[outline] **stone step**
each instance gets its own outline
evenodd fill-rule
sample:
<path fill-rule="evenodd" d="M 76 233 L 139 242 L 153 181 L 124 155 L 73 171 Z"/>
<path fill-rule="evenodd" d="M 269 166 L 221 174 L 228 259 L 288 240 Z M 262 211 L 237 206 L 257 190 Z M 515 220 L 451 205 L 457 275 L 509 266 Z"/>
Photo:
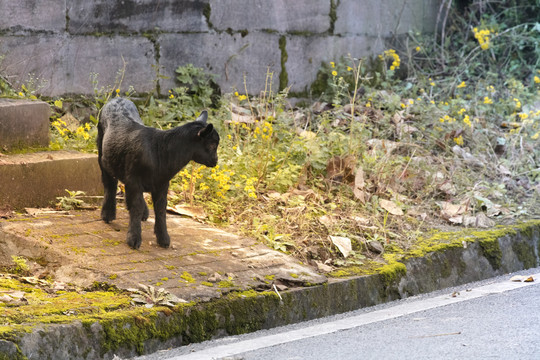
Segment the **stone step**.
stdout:
<path fill-rule="evenodd" d="M 103 195 L 103 187 L 101 181 L 101 174 L 97 159 L 97 155 L 72 151 L 46 151 L 26 154 L 6 155 L 0 155 L 0 207 L 8 207 L 15 210 L 19 210 L 28 207 L 45 207 L 53 205 L 56 201 L 56 197 L 67 196 L 66 189 L 72 191 L 78 190 L 83 191 L 89 196 Z"/>
<path fill-rule="evenodd" d="M 12 99 L 0 98 L 0 150 L 7 151 L 11 151 L 15 149 L 22 149 L 30 147 L 49 147 L 49 122 L 50 108 L 48 104 L 42 101 L 35 101 L 20 99 Z"/>

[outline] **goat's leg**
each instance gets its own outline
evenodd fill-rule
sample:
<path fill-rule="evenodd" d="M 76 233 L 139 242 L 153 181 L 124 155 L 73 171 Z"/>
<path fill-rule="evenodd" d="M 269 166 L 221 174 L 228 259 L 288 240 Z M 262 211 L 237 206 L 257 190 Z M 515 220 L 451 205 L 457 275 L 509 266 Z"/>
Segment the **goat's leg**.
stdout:
<path fill-rule="evenodd" d="M 116 219 L 116 197 L 118 182 L 115 178 L 110 175 L 102 168 L 102 180 L 104 187 L 104 200 L 102 206 L 101 214 L 101 218 L 107 223 L 108 223 Z"/>
<path fill-rule="evenodd" d="M 127 244 L 132 248 L 137 250 L 140 246 L 142 241 L 141 230 L 141 222 L 143 218 L 145 206 L 146 206 L 143 195 L 142 190 L 135 188 L 126 186 L 126 202 L 129 212 L 130 217 L 129 226 L 127 237 Z"/>
<path fill-rule="evenodd" d="M 168 248 L 170 244 L 170 237 L 167 230 L 166 219 L 167 194 L 168 190 L 168 186 L 167 186 L 157 191 L 152 192 L 152 198 L 154 206 L 155 217 L 155 221 L 154 232 L 156 236 L 158 245 L 164 248 Z"/>

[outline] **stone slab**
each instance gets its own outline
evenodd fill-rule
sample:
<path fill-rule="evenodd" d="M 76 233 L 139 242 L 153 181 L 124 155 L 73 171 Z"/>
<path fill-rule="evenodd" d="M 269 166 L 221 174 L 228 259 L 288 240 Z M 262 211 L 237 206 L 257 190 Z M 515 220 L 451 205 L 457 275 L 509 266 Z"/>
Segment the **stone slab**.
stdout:
<path fill-rule="evenodd" d="M 121 1 L 99 0 L 90 1 L 86 0 L 69 0 L 68 5 L 69 26 L 68 30 L 70 34 L 84 34 L 100 32 L 110 33 L 127 32 L 165 31 L 176 32 L 192 32 L 207 31 L 208 28 L 204 12 L 209 0 L 185 0 L 181 1 L 173 0 L 158 1 L 152 0 L 127 0 Z"/>
<path fill-rule="evenodd" d="M 20 0 L 16 1 L 8 0 L 0 0 L 0 12 L 1 16 L 0 25 L 0 31 L 9 31 L 12 33 L 21 33 L 27 31 L 45 31 L 60 32 L 66 29 L 66 0 Z"/>
<path fill-rule="evenodd" d="M 165 289 L 183 299 L 190 301 L 199 300 L 208 301 L 234 290 L 246 290 L 262 286 L 271 287 L 264 282 L 268 279 L 284 282 L 291 287 L 325 283 L 327 279 L 288 255 L 272 250 L 255 240 L 235 235 L 214 227 L 196 222 L 190 219 L 168 214 L 168 230 L 171 237 L 171 247 L 165 250 L 157 245 L 153 231 L 154 217 L 143 223 L 143 241 L 140 250 L 130 249 L 125 242 L 129 219 L 128 213 L 120 207 L 116 220 L 107 225 L 100 219 L 100 211 L 77 211 L 68 216 L 51 214 L 34 217 L 21 216 L 1 223 L 0 232 L 9 235 L 0 247 L 5 249 L 19 248 L 18 254 L 28 253 L 30 258 L 40 258 L 55 265 L 50 269 L 56 280 L 85 287 L 92 285 L 95 281 L 112 283 L 120 288 L 134 288 L 140 283 Z M 4 252 L 0 264 L 11 261 L 9 254 Z M 217 272 L 219 278 L 211 279 Z"/>
<path fill-rule="evenodd" d="M 218 34 L 163 34 L 158 39 L 160 50 L 160 66 L 163 66 L 163 74 L 169 78 L 160 80 L 161 91 L 165 93 L 169 89 L 176 87 L 174 70 L 179 66 L 190 63 L 218 76 L 216 80 L 223 93 L 238 91 L 244 94 L 244 75 L 246 80 L 248 92 L 254 94 L 265 88 L 266 74 L 268 69 L 273 72 L 272 89 L 278 90 L 279 79 L 281 52 L 279 48 L 279 38 L 278 34 L 256 33 L 251 33 L 245 36 L 238 34 L 230 35 L 226 33 Z"/>
<path fill-rule="evenodd" d="M 322 33 L 328 31 L 330 27 L 330 14 L 331 0 L 296 0 L 292 1 L 282 0 L 267 1 L 263 0 L 230 0 L 226 1 L 210 0 L 210 7 L 211 12 L 210 21 L 213 27 L 221 32 L 229 29 L 236 31 L 247 30 L 251 31 L 270 30 L 279 32 L 316 33 Z"/>
<path fill-rule="evenodd" d="M 88 196 L 103 194 L 103 189 L 101 181 L 101 174 L 97 160 L 97 155 L 66 151 L 56 151 L 0 156 L 0 206 L 7 206 L 13 209 L 21 209 L 27 207 L 47 207 L 56 202 L 56 197 L 67 196 L 66 189 L 72 191 L 76 190 L 85 191 Z"/>
<path fill-rule="evenodd" d="M 18 99 L 0 99 L 0 149 L 7 151 L 29 147 L 47 147 L 49 144 L 49 122 L 50 108 L 48 104 L 42 101 L 34 101 Z"/>

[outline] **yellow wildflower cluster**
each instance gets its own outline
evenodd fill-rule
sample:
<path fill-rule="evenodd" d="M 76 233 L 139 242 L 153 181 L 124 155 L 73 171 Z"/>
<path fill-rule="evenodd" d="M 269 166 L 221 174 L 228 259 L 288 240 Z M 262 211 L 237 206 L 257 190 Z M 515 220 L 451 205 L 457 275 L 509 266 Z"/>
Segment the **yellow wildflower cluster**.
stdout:
<path fill-rule="evenodd" d="M 448 116 L 450 115 L 446 115 L 443 117 L 439 118 L 439 121 L 442 123 L 446 123 L 444 122 L 451 123 L 456 122 L 456 119 L 452 117 Z"/>
<path fill-rule="evenodd" d="M 186 168 L 185 168 L 177 174 L 182 178 L 182 183 L 181 183 L 183 191 L 190 191 L 194 185 L 198 180 L 203 179 L 204 175 L 203 176 L 202 172 L 206 167 L 203 165 L 197 167 L 192 165 L 191 172 Z M 202 187 L 204 188 L 204 184 Z M 198 186 L 201 187 L 201 185 Z"/>
<path fill-rule="evenodd" d="M 234 94 L 238 100 L 238 101 L 242 101 L 248 98 L 247 97 L 246 95 L 239 94 L 237 90 Z"/>
<path fill-rule="evenodd" d="M 91 136 L 87 133 L 91 129 L 91 125 L 88 123 L 84 123 L 86 124 L 80 126 L 74 131 L 71 130 L 66 123 L 66 122 L 61 119 L 57 119 L 50 124 L 56 129 L 56 130 L 62 138 L 66 141 L 73 137 L 78 139 L 89 140 Z"/>
<path fill-rule="evenodd" d="M 218 164 L 216 167 L 211 170 L 211 173 L 209 178 L 216 182 L 217 186 L 216 196 L 223 198 L 225 197 L 224 194 L 231 189 L 230 183 L 231 177 L 235 174 L 233 171 L 226 169 L 220 169 Z"/>
<path fill-rule="evenodd" d="M 479 30 L 476 27 L 472 29 L 475 37 L 479 43 L 481 49 L 486 50 L 489 48 L 490 44 L 490 35 L 491 33 L 489 29 Z"/>
<path fill-rule="evenodd" d="M 254 138 L 256 138 L 260 135 L 263 140 L 269 140 L 273 133 L 273 127 L 271 123 L 267 121 L 266 121 L 264 122 L 263 122 L 262 126 L 258 126 L 254 129 L 253 133 Z"/>
<path fill-rule="evenodd" d="M 248 178 L 248 177 L 244 175 L 240 176 L 246 180 L 246 184 L 244 188 L 244 190 L 248 195 L 248 197 L 253 198 L 257 198 L 256 191 L 254 184 L 258 179 L 256 177 L 252 177 Z"/>
<path fill-rule="evenodd" d="M 395 70 L 399 68 L 400 64 L 400 58 L 399 56 L 394 49 L 390 49 L 385 51 L 384 51 L 383 55 L 378 56 L 382 59 L 391 59 L 392 63 L 390 67 L 390 70 Z"/>

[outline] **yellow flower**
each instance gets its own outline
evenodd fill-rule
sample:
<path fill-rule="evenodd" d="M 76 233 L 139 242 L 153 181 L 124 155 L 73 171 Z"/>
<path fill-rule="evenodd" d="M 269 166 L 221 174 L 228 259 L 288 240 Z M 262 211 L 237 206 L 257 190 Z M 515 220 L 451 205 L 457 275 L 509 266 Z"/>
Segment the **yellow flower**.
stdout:
<path fill-rule="evenodd" d="M 238 100 L 241 101 L 246 99 L 248 97 L 245 95 L 240 95 L 239 97 L 238 95 Z"/>
<path fill-rule="evenodd" d="M 490 98 L 486 96 L 485 98 L 484 96 L 484 104 L 493 104 L 493 102 Z"/>
<path fill-rule="evenodd" d="M 371 103 L 369 102 L 367 102 L 365 106 L 369 108 L 370 106 L 371 108 Z"/>
<path fill-rule="evenodd" d="M 20 97 L 24 97 L 24 93 L 23 92 L 19 92 L 18 94 Z"/>
<path fill-rule="evenodd" d="M 170 99 L 174 99 L 174 95 L 172 94 L 170 94 L 169 97 Z"/>
<path fill-rule="evenodd" d="M 330 62 L 331 67 L 334 68 L 335 68 L 335 62 Z"/>
<path fill-rule="evenodd" d="M 512 100 L 514 100 L 516 109 L 520 109 L 521 107 L 521 103 L 519 99 L 515 98 Z"/>
<path fill-rule="evenodd" d="M 534 76 L 534 82 L 536 83 L 540 83 L 540 77 L 536 76 Z"/>
<path fill-rule="evenodd" d="M 535 140 L 539 138 L 540 136 L 540 132 L 538 132 L 531 136 L 531 139 Z"/>
<path fill-rule="evenodd" d="M 337 71 L 333 70 L 335 71 L 332 71 L 332 75 L 335 76 L 337 76 Z"/>
<path fill-rule="evenodd" d="M 526 113 L 519 113 L 518 115 L 522 121 L 523 120 L 524 120 L 528 118 L 528 114 Z"/>
<path fill-rule="evenodd" d="M 469 126 L 470 127 L 472 127 L 472 123 L 471 123 L 469 115 L 465 115 L 464 120 L 463 118 L 463 122 Z"/>
<path fill-rule="evenodd" d="M 464 88 L 466 87 L 466 83 L 463 81 L 456 87 L 459 88 Z"/>
<path fill-rule="evenodd" d="M 467 110 L 465 108 L 461 108 L 458 112 L 459 115 L 461 115 Z"/>
<path fill-rule="evenodd" d="M 354 69 L 352 67 L 348 66 L 347 69 L 347 71 L 351 71 Z M 535 78 L 537 78 L 536 76 Z"/>
<path fill-rule="evenodd" d="M 115 92 L 116 92 L 116 96 L 118 97 L 120 92 L 120 89 L 116 89 Z"/>
<path fill-rule="evenodd" d="M 413 99 L 409 99 L 408 101 L 410 105 L 413 105 L 414 104 L 414 100 Z"/>
<path fill-rule="evenodd" d="M 421 50 L 421 47 L 419 46 L 418 46 L 414 49 L 418 52 L 422 51 Z"/>
<path fill-rule="evenodd" d="M 462 146 L 464 144 L 463 139 L 464 138 L 460 135 L 459 137 L 455 137 L 454 140 L 454 141 L 457 145 Z"/>
<path fill-rule="evenodd" d="M 237 91 L 233 94 L 237 97 L 239 96 L 239 95 L 238 91 Z"/>

